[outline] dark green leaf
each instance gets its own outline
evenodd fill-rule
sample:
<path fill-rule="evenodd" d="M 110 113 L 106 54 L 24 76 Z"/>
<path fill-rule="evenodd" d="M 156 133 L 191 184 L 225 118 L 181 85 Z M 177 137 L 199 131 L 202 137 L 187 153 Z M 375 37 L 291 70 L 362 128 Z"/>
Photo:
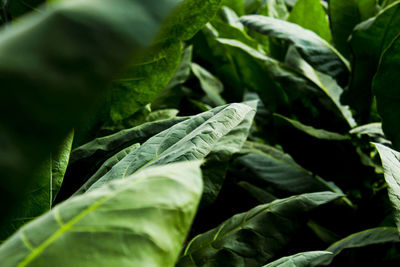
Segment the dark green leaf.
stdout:
<path fill-rule="evenodd" d="M 324 256 L 317 260 L 318 265 L 329 265 L 336 256 L 340 254 L 343 250 L 347 249 L 364 247 L 376 244 L 398 242 L 400 242 L 400 238 L 395 228 L 391 227 L 381 227 L 363 231 L 349 236 L 335 243 L 325 250 L 333 254 Z"/>
<path fill-rule="evenodd" d="M 222 93 L 223 89 L 223 84 L 218 79 L 205 69 L 199 65 L 195 63 L 191 63 L 191 69 L 194 75 L 196 76 L 200 83 L 201 87 L 205 93 L 208 101 L 204 101 L 207 102 L 209 101 L 211 106 L 218 106 L 226 104 L 225 100 L 221 97 L 220 93 Z"/>
<path fill-rule="evenodd" d="M 314 68 L 335 78 L 341 80 L 346 77 L 350 69 L 349 63 L 347 61 L 337 50 L 328 43 L 313 32 L 305 29 L 295 24 L 281 20 L 263 16 L 255 15 L 241 17 L 241 22 L 251 29 L 263 34 L 286 41 L 296 47 L 300 53 Z"/>
<path fill-rule="evenodd" d="M 384 10 L 375 17 L 368 20 L 356 26 L 350 38 L 351 51 L 353 55 L 353 69 L 350 87 L 343 97 L 344 103 L 351 105 L 358 113 L 362 122 L 367 122 L 369 118 L 372 101 L 372 94 L 371 90 L 372 80 L 377 70 L 380 58 L 384 51 L 392 41 L 400 32 L 400 1 Z"/>
<path fill-rule="evenodd" d="M 332 34 L 334 43 L 340 52 L 348 58 L 350 57 L 350 51 L 349 47 L 348 40 L 352 32 L 354 27 L 359 23 L 369 18 L 374 16 L 378 10 L 377 7 L 376 0 L 329 0 L 329 18 L 330 18 Z"/>
<path fill-rule="evenodd" d="M 55 152 L 51 153 L 36 171 L 31 173 L 31 178 L 34 182 L 31 186 L 29 191 L 24 194 L 24 201 L 16 205 L 9 215 L 3 216 L 2 221 L 0 224 L 0 243 L 16 231 L 24 224 L 39 216 L 50 209 L 56 196 L 60 189 L 68 163 L 73 139 L 73 132 L 71 132 L 57 148 Z"/>
<path fill-rule="evenodd" d="M 50 212 L 24 227 L 0 247 L 0 255 L 3 267 L 26 266 L 110 266 L 157 266 L 162 267 L 174 265 L 195 213 L 201 196 L 202 183 L 201 179 L 200 162 L 185 162 L 159 167 L 149 168 L 124 180 L 115 181 L 104 187 L 91 193 L 69 199 L 56 207 Z"/>
<path fill-rule="evenodd" d="M 328 192 L 320 192 L 301 195 L 275 201 L 271 203 L 258 206 L 245 213 L 238 214 L 229 219 L 216 228 L 197 236 L 190 241 L 177 265 L 178 267 L 189 266 L 204 266 L 208 264 L 210 266 L 258 266 L 264 264 L 289 243 L 303 224 L 301 218 L 304 219 L 305 213 L 319 206 L 339 198 L 340 195 Z"/>
<path fill-rule="evenodd" d="M 241 152 L 246 154 L 236 159 L 239 163 L 254 174 L 256 178 L 267 184 L 271 185 L 282 191 L 292 193 L 303 193 L 323 191 L 336 191 L 326 181 L 306 170 L 299 165 L 292 159 L 290 155 L 284 153 L 274 148 L 267 145 L 259 144 L 250 142 L 246 142 Z"/>
<path fill-rule="evenodd" d="M 2 31 L 0 37 L 0 83 L 3 89 L 0 93 L 0 97 L 3 101 L 0 110 L 0 142 L 1 146 L 0 167 L 1 184 L 0 189 L 1 202 L 10 204 L 1 206 L 1 214 L 5 215 L 7 209 L 14 205 L 35 181 L 31 177 L 31 173 L 35 171 L 48 154 L 53 151 L 74 125 L 82 123 L 91 115 L 89 111 L 98 103 L 112 78 L 127 64 L 133 60 L 152 42 L 165 18 L 182 1 L 176 0 L 151 0 L 146 2 L 135 0 L 118 0 L 76 1 L 72 0 L 53 5 L 42 12 L 23 17 L 16 23 L 11 25 Z"/>
<path fill-rule="evenodd" d="M 372 88 L 376 98 L 378 112 L 382 119 L 382 123 L 383 129 L 386 135 L 392 142 L 395 148 L 400 149 L 400 124 L 398 123 L 398 119 L 400 98 L 399 90 L 400 86 L 400 81 L 398 78 L 398 69 L 400 69 L 400 34 L 395 38 L 383 53 L 381 57 L 379 66 L 376 74 L 373 80 Z"/>

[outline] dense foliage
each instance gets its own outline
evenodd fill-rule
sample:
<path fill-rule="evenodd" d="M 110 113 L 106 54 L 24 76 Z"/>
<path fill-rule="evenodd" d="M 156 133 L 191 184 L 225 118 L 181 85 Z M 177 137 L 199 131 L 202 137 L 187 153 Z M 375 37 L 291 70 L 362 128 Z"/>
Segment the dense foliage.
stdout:
<path fill-rule="evenodd" d="M 400 1 L 390 0 L 54 0 L 2 0 L 0 4 L 0 156 L 0 263 L 2 267 L 21 266 L 180 266 L 396 266 L 400 266 L 400 151 L 400 81 Z"/>

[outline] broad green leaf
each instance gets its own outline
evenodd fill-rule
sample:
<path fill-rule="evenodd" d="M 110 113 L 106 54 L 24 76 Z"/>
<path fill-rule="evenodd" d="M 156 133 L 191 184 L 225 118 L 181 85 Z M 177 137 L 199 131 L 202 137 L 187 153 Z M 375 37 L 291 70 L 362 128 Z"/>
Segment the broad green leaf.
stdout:
<path fill-rule="evenodd" d="M 371 87 L 373 78 L 377 70 L 380 58 L 385 49 L 390 45 L 393 40 L 400 32 L 400 1 L 379 13 L 376 17 L 370 19 L 356 26 L 350 39 L 351 51 L 353 55 L 353 69 L 350 87 L 344 96 L 343 100 L 354 108 L 359 114 L 360 119 L 364 122 L 368 121 L 370 113 L 372 101 L 372 94 Z"/>
<path fill-rule="evenodd" d="M 247 137 L 255 113 L 256 101 L 242 104 L 232 104 L 219 107 L 192 117 L 154 136 L 142 144 L 140 148 L 130 153 L 116 165 L 106 174 L 90 187 L 88 191 L 95 189 L 112 180 L 118 179 L 122 179 L 140 170 L 151 166 L 169 164 L 167 163 L 206 158 L 206 156 L 211 157 L 211 161 L 227 162 L 232 154 L 239 151 Z M 217 177 L 205 175 L 204 180 L 204 198 L 206 202 L 211 202 L 217 195 L 221 187 L 224 180 L 224 176 L 218 175 Z"/>
<path fill-rule="evenodd" d="M 199 65 L 195 63 L 191 63 L 191 69 L 194 75 L 196 76 L 200 83 L 201 87 L 205 93 L 206 95 L 207 100 L 209 100 L 211 106 L 218 106 L 226 104 L 225 100 L 221 97 L 220 93 L 222 93 L 223 89 L 223 84 L 218 79 L 205 69 Z"/>
<path fill-rule="evenodd" d="M 340 80 L 344 79 L 347 75 L 350 69 L 349 63 L 347 61 L 336 49 L 312 31 L 305 29 L 295 24 L 281 20 L 258 15 L 249 15 L 241 18 L 241 22 L 246 26 L 262 34 L 263 34 L 286 41 L 296 47 L 301 55 L 317 70 L 329 75 Z"/>
<path fill-rule="evenodd" d="M 84 0 L 80 1 L 73 0 L 53 5 L 42 12 L 23 17 L 0 33 L 0 83 L 3 89 L 0 93 L 0 97 L 3 101 L 1 107 L 0 124 L 1 132 L 0 141 L 2 148 L 0 158 L 0 201 L 10 205 L 2 205 L 0 211 L 3 215 L 19 201 L 26 191 L 30 191 L 30 185 L 37 183 L 31 178 L 31 174 L 60 143 L 73 126 L 81 124 L 88 118 L 95 105 L 99 104 L 107 86 L 117 73 L 147 48 L 154 39 L 163 21 L 180 2 L 179 0 L 152 0 L 144 2 L 136 0 L 94 1 Z"/>
<path fill-rule="evenodd" d="M 311 211 L 319 206 L 339 198 L 340 195 L 328 192 L 315 193 L 305 194 L 284 199 L 277 200 L 270 203 L 258 206 L 244 213 L 238 214 L 225 221 L 219 226 L 207 232 L 194 237 L 187 246 L 177 265 L 178 267 L 189 266 L 204 266 L 208 264 L 211 266 L 259 266 L 271 259 L 289 243 L 303 224 L 300 217 L 304 218 L 307 212 Z"/>
<path fill-rule="evenodd" d="M 372 245 L 378 244 L 389 243 L 400 242 L 400 238 L 399 235 L 394 227 L 380 227 L 367 230 L 353 234 L 343 239 L 338 241 L 330 246 L 326 251 L 332 254 L 324 256 L 317 260 L 318 266 L 323 265 L 329 265 L 336 256 L 340 254 L 343 250 L 347 249 L 356 248 L 360 248 Z"/>
<path fill-rule="evenodd" d="M 3 216 L 2 221 L 0 224 L 0 243 L 17 230 L 24 224 L 30 221 L 36 217 L 49 210 L 52 206 L 55 198 L 60 189 L 68 163 L 73 139 L 73 132 L 71 132 L 57 148 L 55 152 L 50 154 L 47 158 L 36 171 L 31 173 L 31 179 L 35 182 L 30 186 L 31 191 L 24 193 L 24 200 L 22 203 L 18 203 L 8 216 Z"/>
<path fill-rule="evenodd" d="M 359 23 L 371 17 L 375 16 L 376 12 L 378 11 L 377 7 L 376 0 L 329 0 L 329 15 L 331 28 L 333 39 L 335 46 L 341 53 L 348 58 L 350 57 L 350 48 L 348 43 L 348 39 L 352 32 L 354 27 Z"/>
<path fill-rule="evenodd" d="M 111 158 L 120 151 L 137 143 L 142 143 L 151 137 L 167 129 L 180 122 L 187 120 L 187 117 L 179 117 L 171 119 L 146 123 L 139 126 L 123 130 L 111 135 L 95 139 L 73 150 L 71 154 L 68 168 L 64 178 L 66 178 L 63 184 L 60 194 L 57 198 L 58 201 L 65 199 L 71 195 L 93 175 L 107 159 Z"/>
<path fill-rule="evenodd" d="M 285 63 L 302 73 L 306 77 L 314 83 L 330 100 L 336 108 L 336 112 L 340 114 L 342 118 L 346 120 L 347 124 L 352 128 L 357 125 L 350 110 L 348 106 L 343 105 L 340 100 L 343 90 L 334 79 L 328 75 L 317 71 L 312 67 L 304 60 L 302 58 L 297 51 L 292 45 L 288 50 L 285 61 Z"/>
<path fill-rule="evenodd" d="M 72 198 L 55 207 L 52 211 L 46 214 L 24 227 L 0 246 L 0 255 L 3 267 L 26 266 L 137 266 L 173 266 L 177 258 L 196 211 L 201 196 L 202 186 L 201 174 L 199 166 L 201 162 L 185 162 L 147 169 L 124 180 L 115 181 L 104 187 L 88 194 Z"/>
<path fill-rule="evenodd" d="M 383 53 L 381 57 L 379 66 L 376 74 L 373 80 L 372 88 L 376 98 L 378 112 L 382 120 L 383 129 L 386 135 L 392 142 L 395 148 L 400 149 L 400 126 L 397 115 L 399 112 L 400 95 L 399 93 L 400 81 L 398 78 L 398 70 L 400 67 L 400 32 L 397 36 Z"/>
<path fill-rule="evenodd" d="M 241 152 L 245 154 L 235 160 L 248 170 L 254 175 L 256 179 L 264 183 L 271 185 L 281 191 L 291 193 L 305 193 L 323 191 L 336 191 L 327 182 L 303 168 L 294 161 L 291 156 L 270 146 L 263 144 L 259 144 L 251 142 L 246 142 Z"/>
<path fill-rule="evenodd" d="M 322 5 L 320 0 L 298 0 L 293 7 L 287 20 L 300 26 L 306 29 L 313 31 L 323 39 L 329 43 L 331 42 L 331 36 L 328 18 Z"/>
<path fill-rule="evenodd" d="M 275 261 L 263 266 L 264 267 L 304 267 L 315 266 L 313 263 L 317 261 L 320 258 L 324 256 L 332 254 L 331 252 L 325 251 L 311 251 L 307 252 L 303 252 L 293 255 L 281 258 Z"/>
<path fill-rule="evenodd" d="M 379 153 L 381 158 L 384 171 L 385 179 L 388 186 L 388 190 L 389 198 L 394 208 L 394 215 L 397 227 L 400 234 L 400 153 L 387 147 L 380 144 L 374 143 Z"/>

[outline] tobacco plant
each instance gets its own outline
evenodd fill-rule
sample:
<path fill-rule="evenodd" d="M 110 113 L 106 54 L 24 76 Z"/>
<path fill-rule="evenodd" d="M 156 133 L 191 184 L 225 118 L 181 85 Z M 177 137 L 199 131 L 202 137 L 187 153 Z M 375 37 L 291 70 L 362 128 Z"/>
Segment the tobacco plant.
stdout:
<path fill-rule="evenodd" d="M 0 266 L 183 266 L 398 266 L 400 262 L 400 129 L 398 122 L 400 95 L 400 0 L 187 0 L 2 0 L 0 4 L 0 165 Z"/>

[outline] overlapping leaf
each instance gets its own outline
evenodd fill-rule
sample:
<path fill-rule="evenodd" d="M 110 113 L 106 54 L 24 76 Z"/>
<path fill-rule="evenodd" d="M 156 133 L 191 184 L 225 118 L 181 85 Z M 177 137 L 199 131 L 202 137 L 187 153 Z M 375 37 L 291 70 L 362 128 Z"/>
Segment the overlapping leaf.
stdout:
<path fill-rule="evenodd" d="M 202 186 L 201 174 L 199 166 L 201 162 L 185 162 L 160 167 L 150 168 L 124 180 L 115 181 L 100 189 L 84 195 L 72 198 L 57 206 L 50 212 L 24 227 L 0 247 L 0 257 L 2 266 L 6 267 L 17 266 L 86 266 L 90 265 L 101 266 L 173 266 L 179 254 L 180 248 L 185 238 L 193 218 L 201 196 Z"/>
<path fill-rule="evenodd" d="M 244 142 L 247 137 L 255 111 L 256 101 L 243 104 L 232 104 L 219 107 L 192 117 L 152 137 L 135 150 L 130 153 L 119 162 L 107 173 L 103 176 L 90 187 L 89 191 L 102 186 L 112 180 L 123 179 L 141 169 L 156 165 L 162 165 L 175 162 L 198 159 L 202 159 L 208 156 L 215 157 L 219 164 L 228 161 L 232 154 L 239 151 Z M 204 198 L 206 202 L 210 202 L 216 198 L 224 180 L 224 175 L 218 175 L 212 178 L 205 174 Z"/>
<path fill-rule="evenodd" d="M 302 224 L 300 218 L 307 212 L 319 206 L 332 201 L 340 197 L 338 194 L 327 192 L 320 192 L 301 195 L 275 201 L 271 203 L 258 206 L 245 213 L 238 214 L 229 219 L 216 228 L 193 238 L 186 248 L 177 266 L 181 267 L 188 266 L 203 266 L 211 261 L 214 266 L 259 266 L 264 264 L 289 243 Z"/>
<path fill-rule="evenodd" d="M 332 46 L 312 31 L 303 28 L 295 24 L 274 18 L 257 15 L 249 15 L 241 18 L 242 23 L 248 27 L 260 33 L 286 41 L 295 46 L 303 57 L 316 69 L 337 79 L 342 80 L 346 77 L 350 69 L 349 64 L 345 58 Z"/>
<path fill-rule="evenodd" d="M 369 119 L 369 114 L 372 101 L 372 94 L 371 90 L 372 80 L 377 70 L 380 58 L 383 52 L 393 40 L 400 32 L 400 4 L 399 2 L 380 12 L 377 16 L 357 25 L 352 33 L 350 41 L 352 56 L 353 54 L 353 69 L 350 87 L 344 96 L 343 100 L 357 110 L 360 119 L 365 122 Z"/>

